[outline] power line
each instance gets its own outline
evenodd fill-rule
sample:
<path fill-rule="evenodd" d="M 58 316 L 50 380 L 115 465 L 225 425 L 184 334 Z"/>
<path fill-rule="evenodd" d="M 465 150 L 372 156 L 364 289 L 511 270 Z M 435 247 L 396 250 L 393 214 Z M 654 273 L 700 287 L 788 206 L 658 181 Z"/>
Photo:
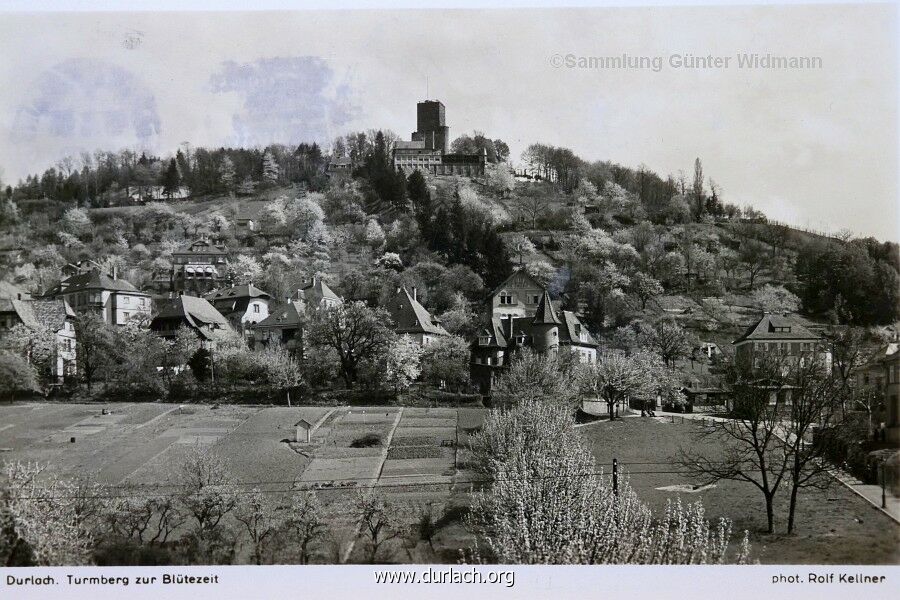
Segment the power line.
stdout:
<path fill-rule="evenodd" d="M 485 479 L 480 480 L 476 479 L 446 482 L 422 482 L 388 483 L 380 484 L 376 481 L 371 488 L 401 488 L 431 486 L 447 486 L 492 483 L 515 481 L 533 481 L 559 479 L 570 479 L 588 477 L 609 477 L 613 473 L 601 471 L 574 475 L 549 475 L 519 478 Z M 106 495 L 96 494 L 85 494 L 30 496 L 14 496 L 9 498 L 15 500 L 113 499 L 128 498 L 165 497 L 175 497 L 192 494 L 189 492 L 151 493 L 141 493 Z M 337 492 L 356 491 L 368 486 L 351 486 L 307 488 L 230 490 L 231 495 L 240 495 L 257 493 L 270 494 L 288 494 L 314 492 Z M 690 471 L 664 471 L 642 471 L 621 473 L 626 478 L 636 475 L 691 475 Z M 293 485 L 297 482 L 243 482 L 238 485 L 271 485 L 289 483 Z M 318 480 L 325 483 L 362 481 L 373 478 Z M 208 484 L 205 488 L 228 487 L 236 484 Z M 743 473 L 761 473 L 761 469 L 742 469 Z M 179 485 L 183 487 L 187 484 L 166 484 L 172 486 Z M 301 484 L 318 482 L 310 481 Z"/>

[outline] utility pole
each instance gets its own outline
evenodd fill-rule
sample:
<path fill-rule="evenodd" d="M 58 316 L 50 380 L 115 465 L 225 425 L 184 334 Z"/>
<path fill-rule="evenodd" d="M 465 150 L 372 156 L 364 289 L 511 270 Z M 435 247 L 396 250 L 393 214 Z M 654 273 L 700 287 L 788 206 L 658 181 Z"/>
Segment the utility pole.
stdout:
<path fill-rule="evenodd" d="M 618 462 L 614 457 L 612 465 L 612 470 L 613 492 L 616 497 L 618 494 Z"/>

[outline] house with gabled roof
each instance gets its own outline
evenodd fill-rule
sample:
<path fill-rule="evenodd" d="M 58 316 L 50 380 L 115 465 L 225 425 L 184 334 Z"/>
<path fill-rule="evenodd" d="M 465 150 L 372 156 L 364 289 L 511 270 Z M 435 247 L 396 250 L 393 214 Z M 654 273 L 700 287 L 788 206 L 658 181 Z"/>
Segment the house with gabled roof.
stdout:
<path fill-rule="evenodd" d="M 273 300 L 271 295 L 250 283 L 215 290 L 204 297 L 229 321 L 234 330 L 240 332 L 246 336 L 254 325 L 266 319 L 269 315 L 269 307 Z"/>
<path fill-rule="evenodd" d="M 226 332 L 232 330 L 229 321 L 211 304 L 206 299 L 192 296 L 182 295 L 175 298 L 162 302 L 156 315 L 150 323 L 150 329 L 165 338 L 173 338 L 180 327 L 185 326 L 195 331 L 202 342 L 214 341 L 217 332 Z"/>
<path fill-rule="evenodd" d="M 314 276 L 309 286 L 297 290 L 285 303 L 271 306 L 269 316 L 253 326 L 253 344 L 255 348 L 261 349 L 273 344 L 283 344 L 287 350 L 301 354 L 303 350 L 303 333 L 310 314 L 316 311 L 340 305 L 343 301 L 324 281 Z"/>
<path fill-rule="evenodd" d="M 450 335 L 437 319 L 432 316 L 423 305 L 418 302 L 415 287 L 411 294 L 405 287 L 401 287 L 385 307 L 390 315 L 394 331 L 401 335 L 408 335 L 420 345 L 426 346 L 438 338 Z"/>
<path fill-rule="evenodd" d="M 150 317 L 152 310 L 151 294 L 142 291 L 126 280 L 119 277 L 114 269 L 112 276 L 95 267 L 84 272 L 68 277 L 44 294 L 44 298 L 65 300 L 76 313 L 91 312 L 101 315 L 105 322 L 112 325 L 123 325 L 131 319 Z"/>
<path fill-rule="evenodd" d="M 811 331 L 797 319 L 787 316 L 764 313 L 761 318 L 749 326 L 742 335 L 732 343 L 735 349 L 735 360 L 740 364 L 756 368 L 766 361 L 777 361 L 783 363 L 798 361 L 803 364 L 810 360 L 825 360 L 830 366 L 831 356 L 821 336 Z"/>
<path fill-rule="evenodd" d="M 54 334 L 56 343 L 53 357 L 51 361 L 51 378 L 61 383 L 65 377 L 72 376 L 77 372 L 76 353 L 76 334 L 74 323 L 76 313 L 66 301 L 61 299 L 37 299 L 29 300 L 0 298 L 0 347 L 6 347 L 9 330 L 18 325 L 24 325 L 30 328 L 44 328 Z"/>
<path fill-rule="evenodd" d="M 544 286 L 523 269 L 518 269 L 491 292 L 487 300 L 493 317 L 518 317 L 533 316 L 537 310 L 541 297 L 545 290 Z"/>
<path fill-rule="evenodd" d="M 568 351 L 576 354 L 582 363 L 596 363 L 598 343 L 573 311 L 557 311 L 546 289 L 541 295 L 534 315 L 520 317 L 512 316 L 502 317 L 492 316 L 487 325 L 478 332 L 470 347 L 471 357 L 470 367 L 472 382 L 484 393 L 489 393 L 492 386 L 516 353 L 527 347 L 541 354 L 555 354 Z"/>

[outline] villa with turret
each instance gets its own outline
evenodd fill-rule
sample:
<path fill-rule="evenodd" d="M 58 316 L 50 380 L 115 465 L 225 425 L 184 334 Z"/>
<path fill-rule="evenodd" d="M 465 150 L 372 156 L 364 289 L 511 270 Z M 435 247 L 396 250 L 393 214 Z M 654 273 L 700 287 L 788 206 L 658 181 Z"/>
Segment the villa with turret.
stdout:
<path fill-rule="evenodd" d="M 489 394 L 492 387 L 514 355 L 523 349 L 528 348 L 540 354 L 553 355 L 566 351 L 575 353 L 582 363 L 596 363 L 598 344 L 574 312 L 556 309 L 547 291 L 542 289 L 533 312 L 527 311 L 517 315 L 492 312 L 488 324 L 478 332 L 470 347 L 471 358 L 470 369 L 472 383 L 484 394 Z M 534 299 L 530 293 L 522 298 L 526 301 Z M 526 286 L 529 293 L 531 288 Z"/>

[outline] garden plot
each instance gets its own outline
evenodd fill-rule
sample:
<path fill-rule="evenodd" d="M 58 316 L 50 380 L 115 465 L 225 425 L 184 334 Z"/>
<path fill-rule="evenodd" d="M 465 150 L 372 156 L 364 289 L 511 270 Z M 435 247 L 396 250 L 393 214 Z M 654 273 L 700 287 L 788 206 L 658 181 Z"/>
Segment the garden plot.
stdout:
<path fill-rule="evenodd" d="M 251 416 L 222 438 L 213 448 L 225 459 L 231 474 L 240 482 L 253 484 L 261 489 L 284 489 L 299 478 L 310 462 L 309 458 L 292 450 L 284 441 L 294 439 L 295 431 L 294 424 L 302 418 L 314 424 L 328 409 L 275 407 L 262 410 Z"/>
<path fill-rule="evenodd" d="M 396 428 L 402 413 L 399 409 L 382 409 L 348 410 L 331 422 L 327 437 L 314 438 L 311 450 L 316 454 L 298 481 L 302 487 L 348 487 L 373 485 L 381 471 L 387 451 L 386 443 Z"/>

